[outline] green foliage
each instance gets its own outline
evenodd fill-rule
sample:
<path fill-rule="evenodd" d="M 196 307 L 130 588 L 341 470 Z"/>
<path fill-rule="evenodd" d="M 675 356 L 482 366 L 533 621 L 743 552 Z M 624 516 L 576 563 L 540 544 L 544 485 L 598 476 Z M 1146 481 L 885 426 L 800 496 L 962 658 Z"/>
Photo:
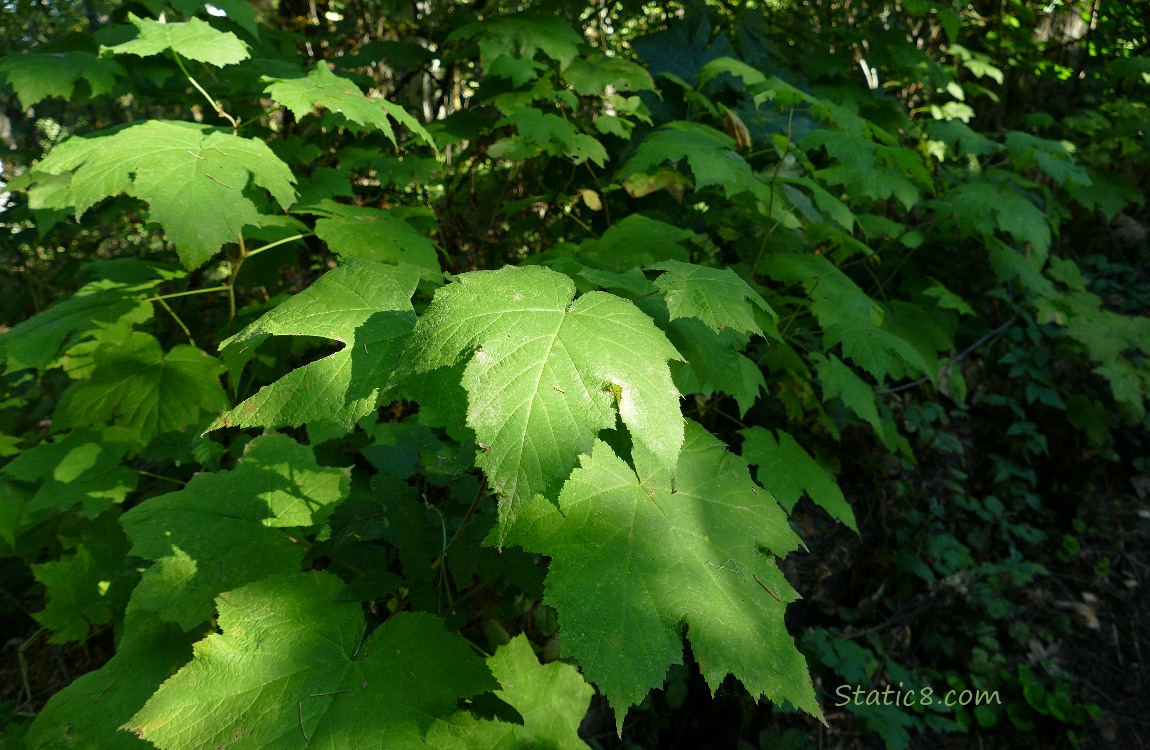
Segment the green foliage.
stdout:
<path fill-rule="evenodd" d="M 544 600 L 557 609 L 561 625 L 580 635 L 564 640 L 564 649 L 576 657 L 613 706 L 620 728 L 627 710 L 664 681 L 668 666 L 682 662 L 679 623 L 686 623 L 692 651 L 712 692 L 732 673 L 754 694 L 788 702 L 817 716 L 820 712 L 806 676 L 806 664 L 783 627 L 784 602 L 796 598 L 768 555 L 785 556 L 800 544 L 776 502 L 752 483 L 746 466 L 697 425 L 691 424 L 677 465 L 672 472 L 654 452 L 636 445 L 633 469 L 600 441 L 564 486 L 557 507 L 542 497 L 524 509 L 508 540 L 552 557 Z"/>
<path fill-rule="evenodd" d="M 1145 250 L 1145 61 L 1133 54 L 1146 22 L 1118 9 L 1099 13 L 1073 61 L 1027 27 L 1038 11 L 1023 1 L 994 19 L 937 3 L 855 6 L 690 7 L 674 22 L 648 9 L 568 4 L 316 7 L 309 16 L 242 3 L 64 4 L 53 26 L 17 32 L 0 74 L 26 115 L 0 120 L 0 134 L 20 141 L 5 165 L 0 221 L 14 248 L 0 283 L 0 552 L 18 580 L 6 589 L 54 644 L 114 643 L 111 659 L 53 695 L 26 729 L 28 747 L 584 747 L 603 695 L 621 740 L 629 714 L 656 728 L 660 705 L 684 707 L 689 680 L 781 721 L 825 721 L 827 672 L 848 680 L 1002 690 L 1007 705 L 936 710 L 862 706 L 847 711 L 891 748 L 907 746 L 912 731 L 1081 725 L 1091 713 L 1067 675 L 1022 664 L 1063 626 L 1024 623 L 1027 589 L 1048 576 L 1046 464 L 1081 450 L 1113 460 L 1142 449 L 1150 384 L 1147 297 L 1109 279 L 1135 275 Z M 819 611 L 824 565 L 845 564 L 824 542 L 845 527 L 850 543 L 883 548 L 877 571 L 853 574 L 878 593 Z M 844 640 L 831 625 L 791 636 L 784 616 L 803 590 L 802 623 L 832 617 L 868 637 Z M 905 620 L 925 663 L 914 671 L 882 629 Z M 944 603 L 977 627 L 911 622 L 925 600 Z M 1060 564 L 1086 563 L 1082 528 L 1064 539 Z M 728 744 L 775 741 L 747 719 Z"/>
<path fill-rule="evenodd" d="M 575 285 L 568 277 L 543 267 L 510 268 L 462 275 L 439 292 L 412 332 L 405 367 L 416 374 L 454 365 L 466 356 L 468 360 L 461 382 L 468 395 L 467 423 L 476 433 L 480 450 L 475 458 L 501 499 L 500 511 L 504 532 L 523 506 L 539 494 L 553 496 L 569 475 L 578 455 L 589 451 L 599 431 L 614 428 L 618 418 L 628 428 L 631 438 L 665 468 L 675 467 L 683 441 L 683 422 L 667 361 L 680 357 L 662 332 L 632 303 L 604 292 L 592 292 L 575 299 Z"/>
<path fill-rule="evenodd" d="M 151 219 L 160 225 L 179 252 L 181 260 L 189 270 L 201 266 L 227 242 L 233 241 L 245 225 L 261 225 L 259 209 L 244 193 L 249 181 L 268 190 L 283 209 L 295 200 L 293 173 L 261 141 L 237 137 L 211 128 L 190 123 L 155 120 L 99 136 L 70 138 L 39 163 L 31 174 L 36 184 L 29 196 L 32 207 L 44 209 L 74 208 L 77 219 L 103 199 L 125 193 L 148 203 Z"/>

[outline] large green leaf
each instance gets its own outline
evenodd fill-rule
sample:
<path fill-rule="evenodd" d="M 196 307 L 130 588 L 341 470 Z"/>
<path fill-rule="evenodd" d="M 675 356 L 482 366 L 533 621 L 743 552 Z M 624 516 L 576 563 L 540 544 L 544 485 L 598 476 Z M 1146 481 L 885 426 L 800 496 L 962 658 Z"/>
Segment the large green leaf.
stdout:
<path fill-rule="evenodd" d="M 797 599 L 770 556 L 787 554 L 801 544 L 774 498 L 753 483 L 745 464 L 696 423 L 690 423 L 675 475 L 638 444 L 634 451 L 634 470 L 600 441 L 562 489 L 557 507 L 541 497 L 523 510 L 507 541 L 551 557 L 545 600 L 558 611 L 564 653 L 575 657 L 616 710 L 617 722 L 653 688 L 662 686 L 668 667 L 683 660 L 682 629 L 685 623 L 693 653 L 709 686 L 715 691 L 728 673 L 738 678 L 753 695 L 791 703 L 815 716 L 821 716 L 804 660 L 784 627 L 785 603 Z"/>
<path fill-rule="evenodd" d="M 220 634 L 212 634 L 195 646 L 195 659 L 162 685 L 125 727 L 163 750 L 222 747 L 265 748 L 424 748 L 423 737 L 435 720 L 455 714 L 457 702 L 499 686 L 465 639 L 446 633 L 440 619 L 425 613 L 398 612 L 365 639 L 366 627 L 359 603 L 338 601 L 345 586 L 332 574 L 315 573 L 276 576 L 221 595 L 218 600 Z"/>
<path fill-rule="evenodd" d="M 185 266 L 193 269 L 205 263 L 224 243 L 236 241 L 243 226 L 260 224 L 258 208 L 244 194 L 250 180 L 268 191 L 285 210 L 294 201 L 293 173 L 262 141 L 235 136 L 228 132 L 192 123 L 153 120 L 99 135 L 69 138 L 35 166 L 32 176 L 38 182 L 29 193 L 32 208 L 74 209 L 77 218 L 100 200 L 120 194 L 135 196 L 149 204 L 150 218 L 160 224 L 168 238 L 175 244 Z M 53 184 L 47 175 L 67 175 L 66 185 Z"/>
<path fill-rule="evenodd" d="M 380 97 L 366 97 L 352 80 L 334 74 L 326 62 L 321 61 L 305 77 L 292 79 L 266 77 L 262 79 L 269 84 L 265 90 L 269 95 L 289 109 L 298 120 L 320 108 L 339 114 L 354 126 L 377 130 L 385 134 L 392 143 L 396 141 L 391 119 L 405 126 L 434 148 L 435 144 L 431 136 L 419 121 L 400 106 Z"/>
<path fill-rule="evenodd" d="M 129 12 L 128 19 L 138 30 L 138 38 L 104 49 L 115 54 L 129 54 L 143 57 L 160 54 L 170 50 L 183 57 L 219 67 L 235 64 L 249 58 L 247 45 L 232 33 L 220 31 L 201 20 L 193 18 L 183 22 L 162 22 L 150 19 L 143 19 Z"/>
<path fill-rule="evenodd" d="M 75 384 L 65 392 L 57 406 L 54 427 L 59 430 L 110 423 L 134 431 L 144 445 L 160 434 L 202 426 L 206 417 L 226 406 L 226 396 L 218 379 L 224 368 L 219 361 L 197 348 L 180 344 L 165 354 L 156 338 L 141 332 L 132 332 L 120 343 L 104 343 L 92 353 L 93 366 L 87 379 Z"/>
<path fill-rule="evenodd" d="M 146 570 L 131 602 L 131 610 L 147 612 L 161 620 L 175 622 L 190 630 L 211 616 L 213 599 L 222 592 L 274 573 L 297 568 L 306 550 L 277 528 L 309 527 L 323 520 L 347 493 L 349 482 L 347 470 L 318 466 L 311 450 L 280 434 L 256 438 L 246 446 L 244 456 L 233 471 L 200 474 L 193 478 L 183 490 L 149 499 L 124 515 L 121 523 L 133 544 L 132 554 L 157 563 Z"/>
<path fill-rule="evenodd" d="M 87 83 L 94 97 L 112 90 L 117 78 L 126 75 L 123 67 L 113 60 L 97 58 L 94 53 L 79 51 L 68 52 L 42 53 L 29 52 L 8 56 L 0 60 L 0 72 L 16 92 L 23 108 L 27 109 L 50 97 L 57 97 L 70 100 L 81 77 Z"/>
<path fill-rule="evenodd" d="M 593 688 L 585 682 L 573 666 L 558 661 L 541 666 L 525 634 L 521 634 L 499 648 L 487 662 L 500 686 L 495 695 L 517 710 L 523 719 L 522 725 L 500 721 L 480 719 L 462 712 L 451 719 L 437 725 L 428 738 L 428 744 L 439 750 L 518 750 L 522 748 L 546 748 L 550 750 L 589 750 L 589 746 L 579 738 L 578 730 L 594 694 Z"/>
<path fill-rule="evenodd" d="M 717 269 L 674 261 L 666 261 L 649 267 L 664 272 L 654 282 L 657 289 L 665 296 L 671 320 L 687 316 L 697 318 L 717 332 L 729 327 L 741 332 L 763 334 L 754 317 L 754 306 L 778 319 L 776 315 L 764 299 L 731 269 Z"/>
<path fill-rule="evenodd" d="M 290 373 L 216 419 L 209 429 L 231 426 L 294 426 L 321 420 L 335 421 L 347 428 L 376 408 L 415 320 L 410 301 L 419 277 L 409 269 L 371 261 L 347 260 L 343 265 L 325 274 L 306 290 L 294 296 L 221 344 L 222 356 L 235 371 L 250 359 L 258 345 L 272 335 L 318 336 L 343 343 L 345 348 Z"/>
<path fill-rule="evenodd" d="M 592 292 L 575 299 L 575 285 L 567 276 L 543 267 L 510 268 L 464 274 L 436 294 L 433 302 L 416 326 L 406 357 L 406 369 L 416 372 L 434 370 L 470 357 L 462 380 L 469 397 L 468 421 L 483 448 L 476 459 L 503 500 L 501 517 L 510 521 L 519 505 L 540 493 L 553 497 L 575 464 L 576 457 L 591 448 L 599 431 L 616 427 L 616 411 L 634 438 L 666 467 L 674 467 L 683 438 L 683 423 L 667 360 L 682 358 L 650 318 L 628 301 L 603 292 Z"/>

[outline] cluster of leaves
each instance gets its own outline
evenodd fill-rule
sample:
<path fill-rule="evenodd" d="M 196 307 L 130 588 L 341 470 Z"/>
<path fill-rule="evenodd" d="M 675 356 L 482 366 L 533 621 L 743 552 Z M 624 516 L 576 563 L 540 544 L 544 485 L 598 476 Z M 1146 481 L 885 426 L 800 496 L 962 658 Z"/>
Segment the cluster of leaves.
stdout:
<path fill-rule="evenodd" d="M 602 14 L 575 31 L 583 6 L 562 3 L 519 14 L 457 8 L 401 22 L 366 45 L 335 9 L 297 33 L 260 21 L 246 3 L 157 2 L 114 10 L 106 26 L 0 60 L 0 71 L 25 109 L 64 99 L 84 117 L 40 119 L 43 136 L 7 187 L 19 194 L 8 212 L 27 272 L 57 263 L 43 248 L 58 245 L 73 262 L 58 272 L 76 290 L 0 335 L 4 403 L 0 404 L 0 551 L 42 596 L 35 618 L 55 643 L 85 642 L 111 629 L 117 655 L 55 695 L 26 730 L 29 747 L 358 746 L 385 737 L 399 747 L 583 746 L 577 731 L 596 689 L 614 711 L 614 729 L 689 656 L 713 693 L 732 674 L 749 694 L 823 717 L 806 661 L 783 623 L 786 606 L 799 598 L 778 563 L 803 545 L 788 518 L 804 496 L 849 530 L 859 528 L 832 456 L 862 430 L 908 466 L 917 454 L 900 395 L 913 385 L 962 409 L 989 396 L 971 392 L 962 363 L 986 338 L 1015 324 L 1039 345 L 1044 334 L 1097 386 L 1076 397 L 1031 365 L 1025 405 L 1055 407 L 1101 451 L 1117 425 L 1145 426 L 1150 334 L 1144 318 L 1111 307 L 1058 241 L 1062 227 L 1090 216 L 1111 221 L 1142 200 L 1137 181 L 1115 165 L 1131 136 L 1091 140 L 1078 159 L 1071 139 L 1102 127 L 1084 114 L 1048 138 L 1022 127 L 972 127 L 975 100 L 995 98 L 1005 79 L 972 17 L 942 3 L 913 3 L 877 33 L 905 56 L 863 60 L 868 77 L 887 76 L 900 97 L 842 79 L 869 32 L 865 25 L 820 31 L 823 50 L 800 68 L 759 13 L 713 18 L 739 33 L 715 33 L 702 11 L 664 29 L 636 9 L 616 31 Z M 1138 132 L 1146 104 L 1128 99 L 1110 116 Z M 805 645 L 830 666 L 835 647 L 808 636 Z M 931 582 L 955 572 L 942 564 L 910 573 Z M 1043 451 L 1023 412 L 1019 434 Z M 928 28 L 932 44 L 908 43 Z"/>

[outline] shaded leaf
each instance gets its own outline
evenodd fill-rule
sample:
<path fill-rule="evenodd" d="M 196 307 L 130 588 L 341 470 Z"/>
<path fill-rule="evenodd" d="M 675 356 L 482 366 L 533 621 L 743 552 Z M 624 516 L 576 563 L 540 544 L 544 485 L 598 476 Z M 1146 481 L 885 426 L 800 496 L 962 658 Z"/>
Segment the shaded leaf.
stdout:
<path fill-rule="evenodd" d="M 23 107 L 29 108 L 48 98 L 55 97 L 67 100 L 72 99 L 77 83 L 82 79 L 88 83 L 92 96 L 98 96 L 112 90 L 117 78 L 125 75 L 124 67 L 112 60 L 98 58 L 94 53 L 78 51 L 43 53 L 28 52 L 8 56 L 0 60 L 0 71 L 15 91 Z"/>
<path fill-rule="evenodd" d="M 141 444 L 146 444 L 159 434 L 203 425 L 205 417 L 222 409 L 226 403 L 226 396 L 218 380 L 223 368 L 220 362 L 198 348 L 180 344 L 165 354 L 153 335 L 133 331 L 121 344 L 104 343 L 91 354 L 94 365 L 88 378 L 75 384 L 65 392 L 57 406 L 54 427 L 59 430 L 106 423 L 127 428 L 135 432 Z"/>
<path fill-rule="evenodd" d="M 163 621 L 176 622 L 187 631 L 208 619 L 212 615 L 214 598 L 222 592 L 279 572 L 297 568 L 307 550 L 276 529 L 312 526 L 322 521 L 347 493 L 349 482 L 348 470 L 318 466 L 310 448 L 299 445 L 286 436 L 272 434 L 252 440 L 234 471 L 198 474 L 182 490 L 149 499 L 122 516 L 121 524 L 132 543 L 132 554 L 156 563 L 145 571 L 130 604 L 131 611 L 145 612 Z"/>
<path fill-rule="evenodd" d="M 774 433 L 758 426 L 740 430 L 743 437 L 742 457 L 751 465 L 757 467 L 756 476 L 760 484 L 773 493 L 785 510 L 789 513 L 804 492 L 816 504 L 857 533 L 858 529 L 853 510 L 847 502 L 835 478 L 786 432 L 780 431 Z"/>
<path fill-rule="evenodd" d="M 172 673 L 191 658 L 193 636 L 167 623 L 137 622 L 129 628 L 111 660 L 97 670 L 83 675 L 54 695 L 37 715 L 26 737 L 28 750 L 146 750 L 153 746 L 128 732 L 117 731 L 122 723 L 132 716 Z"/>
<path fill-rule="evenodd" d="M 197 643 L 193 660 L 165 683 L 124 727 L 164 750 L 230 745 L 241 737 L 246 748 L 317 747 L 343 748 L 376 747 L 384 740 L 390 748 L 423 748 L 422 737 L 435 720 L 455 713 L 457 701 L 497 687 L 485 665 L 465 640 L 446 632 L 440 619 L 425 613 L 398 612 L 363 640 L 366 627 L 359 603 L 339 601 L 344 585 L 329 573 L 280 575 L 222 594 L 218 600 L 220 631 Z"/>

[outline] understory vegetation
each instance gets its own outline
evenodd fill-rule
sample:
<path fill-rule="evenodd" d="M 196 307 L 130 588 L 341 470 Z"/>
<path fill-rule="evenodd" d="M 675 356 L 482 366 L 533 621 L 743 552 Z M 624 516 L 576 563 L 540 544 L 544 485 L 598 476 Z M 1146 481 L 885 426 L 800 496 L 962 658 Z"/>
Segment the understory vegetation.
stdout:
<path fill-rule="evenodd" d="M 1147 210 L 1150 35 L 1145 9 L 1125 2 L 748 0 L 702 3 L 331 0 L 89 0 L 85 3 L 5 0 L 0 84 L 0 542 L 0 745 L 33 748 L 684 748 L 1137 747 L 1149 744 L 1150 572 L 1150 245 Z"/>

